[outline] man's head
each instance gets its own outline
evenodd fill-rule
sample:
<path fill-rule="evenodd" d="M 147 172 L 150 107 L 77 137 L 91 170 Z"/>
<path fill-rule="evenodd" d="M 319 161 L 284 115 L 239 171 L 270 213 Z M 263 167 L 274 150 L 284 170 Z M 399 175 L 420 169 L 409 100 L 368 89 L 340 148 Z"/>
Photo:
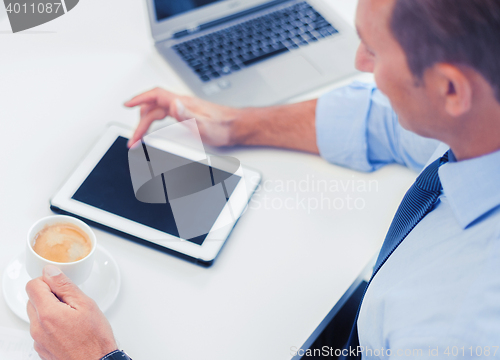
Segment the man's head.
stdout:
<path fill-rule="evenodd" d="M 500 38 L 500 0 L 398 0 L 395 4 L 390 24 L 393 35 L 406 53 L 410 69 L 417 78 L 421 79 L 426 69 L 437 63 L 447 63 L 468 66 L 479 72 L 483 77 L 489 81 L 495 92 L 496 99 L 500 101 L 500 49 L 498 45 Z"/>
<path fill-rule="evenodd" d="M 379 88 L 388 96 L 404 127 L 424 136 L 436 138 L 451 145 L 463 140 L 472 125 L 470 119 L 479 117 L 485 111 L 500 110 L 500 48 L 497 44 L 500 37 L 500 1 L 496 0 L 359 0 L 356 23 L 362 42 L 358 51 L 356 62 L 358 69 L 374 73 Z"/>

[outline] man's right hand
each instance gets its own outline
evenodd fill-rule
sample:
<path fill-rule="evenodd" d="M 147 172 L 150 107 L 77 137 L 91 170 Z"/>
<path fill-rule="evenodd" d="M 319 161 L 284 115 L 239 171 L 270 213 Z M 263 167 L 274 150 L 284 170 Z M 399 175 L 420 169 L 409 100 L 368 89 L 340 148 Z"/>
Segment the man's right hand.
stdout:
<path fill-rule="evenodd" d="M 140 122 L 134 134 L 128 143 L 129 147 L 143 137 L 152 123 L 157 120 L 170 116 L 180 121 L 196 118 L 199 131 L 203 142 L 209 145 L 216 146 L 250 145 L 269 146 L 286 148 L 310 152 L 318 154 L 319 152 L 316 142 L 315 111 L 316 107 L 316 100 L 311 100 L 299 103 L 270 107 L 237 109 L 208 102 L 194 97 L 178 95 L 160 88 L 156 88 L 137 96 L 123 104 L 130 108 L 140 106 Z"/>
<path fill-rule="evenodd" d="M 233 136 L 234 123 L 240 110 L 211 103 L 197 98 L 186 96 L 181 96 L 160 88 L 156 88 L 139 95 L 128 101 L 124 105 L 128 107 L 133 107 L 140 106 L 140 122 L 134 134 L 127 145 L 130 146 L 142 138 L 154 120 L 160 120 L 170 116 L 180 121 L 195 118 L 203 141 L 209 145 L 218 146 L 226 146 L 235 145 L 234 134 Z"/>
<path fill-rule="evenodd" d="M 43 276 L 32 280 L 25 286 L 29 299 L 27 306 L 27 310 L 30 321 L 30 332 L 34 340 L 34 348 L 43 360 L 96 360 L 117 349 L 117 345 L 110 325 L 106 318 L 92 299 L 87 296 L 57 268 L 48 264 L 44 269 Z"/>

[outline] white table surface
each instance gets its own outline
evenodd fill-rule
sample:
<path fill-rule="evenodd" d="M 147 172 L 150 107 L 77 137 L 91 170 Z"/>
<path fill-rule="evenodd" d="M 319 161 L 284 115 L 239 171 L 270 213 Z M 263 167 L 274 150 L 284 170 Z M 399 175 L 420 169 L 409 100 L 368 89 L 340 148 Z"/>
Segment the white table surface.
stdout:
<path fill-rule="evenodd" d="M 373 174 L 363 174 L 331 165 L 315 155 L 269 148 L 236 148 L 223 151 L 262 172 L 265 186 L 258 191 L 250 208 L 240 220 L 213 267 L 207 269 L 95 229 L 99 243 L 114 255 L 122 273 L 122 287 L 118 298 L 107 314 L 120 345 L 135 359 L 291 359 L 291 346 L 300 347 L 343 294 L 380 247 L 398 203 L 415 177 L 415 173 L 398 166 L 389 166 Z M 23 250 L 28 229 L 37 219 L 51 214 L 48 201 L 111 121 L 131 127 L 138 123 L 138 111 L 124 108 L 121 103 L 140 92 L 158 85 L 184 94 L 190 91 L 155 51 L 150 36 L 144 0 L 83 0 L 68 14 L 54 21 L 19 34 L 11 34 L 6 17 L 0 18 L 0 276 L 8 262 Z M 0 296 L 0 326 L 28 330 L 28 325 L 14 315 Z M 356 1 L 327 0 L 352 23 Z M 325 197 L 339 209 L 329 208 L 324 199 L 322 208 L 313 207 Z M 327 189 L 312 189 L 324 180 L 329 184 Z M 328 89 L 322 89 L 305 97 L 316 96 Z M 288 209 L 281 206 L 288 199 Z M 300 187 L 295 192 L 292 183 Z"/>

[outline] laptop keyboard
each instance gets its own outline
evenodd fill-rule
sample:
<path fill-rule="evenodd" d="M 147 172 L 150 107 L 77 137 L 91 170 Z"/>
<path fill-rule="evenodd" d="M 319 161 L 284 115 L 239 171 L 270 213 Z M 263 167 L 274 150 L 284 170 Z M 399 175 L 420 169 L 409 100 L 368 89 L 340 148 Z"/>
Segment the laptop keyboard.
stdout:
<path fill-rule="evenodd" d="M 238 71 L 257 62 L 285 53 L 339 32 L 311 6 L 306 2 L 301 2 L 290 6 L 218 31 L 190 40 L 178 44 L 172 47 L 178 54 L 191 68 L 204 83 Z"/>

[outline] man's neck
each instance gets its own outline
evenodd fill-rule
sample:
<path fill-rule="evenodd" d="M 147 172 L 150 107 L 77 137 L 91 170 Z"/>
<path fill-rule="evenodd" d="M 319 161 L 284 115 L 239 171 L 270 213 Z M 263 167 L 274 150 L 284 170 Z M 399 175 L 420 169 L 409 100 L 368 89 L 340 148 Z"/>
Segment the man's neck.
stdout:
<path fill-rule="evenodd" d="M 479 157 L 487 154 L 495 152 L 500 150 L 500 110 L 498 114 L 491 113 L 483 114 L 483 116 L 477 116 L 474 120 L 470 119 L 462 122 L 458 127 L 457 131 L 445 141 L 449 145 L 458 161 Z"/>
<path fill-rule="evenodd" d="M 480 81 L 476 81 L 476 83 L 471 109 L 459 117 L 451 117 L 451 116 L 438 122 L 438 128 L 436 128 L 436 138 L 441 141 L 449 145 L 458 161 L 470 159 L 478 157 L 495 152 L 500 150 L 500 103 L 497 99 L 490 85 L 480 76 Z"/>

